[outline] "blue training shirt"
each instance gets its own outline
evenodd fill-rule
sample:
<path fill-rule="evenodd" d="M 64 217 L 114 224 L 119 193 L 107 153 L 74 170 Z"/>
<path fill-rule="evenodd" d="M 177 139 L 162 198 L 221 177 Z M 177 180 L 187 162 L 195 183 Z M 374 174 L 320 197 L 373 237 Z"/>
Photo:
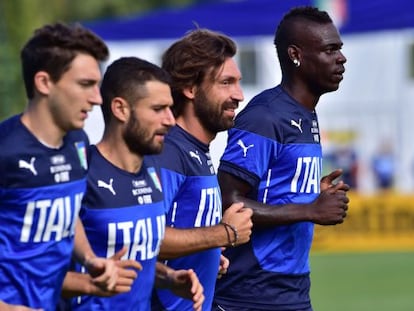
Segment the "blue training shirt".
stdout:
<path fill-rule="evenodd" d="M 235 127 L 229 131 L 228 143 L 220 162 L 219 170 L 231 174 L 248 182 L 252 187 L 251 199 L 270 205 L 280 205 L 292 203 L 309 203 L 315 200 L 320 192 L 320 186 L 322 155 L 318 122 L 316 113 L 306 109 L 289 96 L 281 87 L 277 86 L 258 95 L 236 116 Z M 247 244 L 234 248 L 227 249 L 224 254 L 231 261 L 228 273 L 217 282 L 215 300 L 219 305 L 250 308 L 254 310 L 302 310 L 310 307 L 309 290 L 309 253 L 313 236 L 313 224 L 309 222 L 300 222 L 295 224 L 275 226 L 267 229 L 253 228 L 251 239 Z"/>
<path fill-rule="evenodd" d="M 217 178 L 210 155 L 209 146 L 201 142 L 178 126 L 174 126 L 167 134 L 162 154 L 153 157 L 160 163 L 162 170 L 162 181 L 166 188 L 165 199 L 170 206 L 167 218 L 167 226 L 179 228 L 188 228 L 212 226 L 217 224 L 221 221 L 222 211 L 221 196 Z M 219 266 L 221 252 L 220 247 L 200 252 L 164 262 L 170 267 L 176 269 L 194 269 L 204 289 L 205 300 L 203 304 L 203 310 L 211 310 L 214 288 Z M 166 310 L 178 310 L 183 311 L 192 310 L 193 301 L 176 296 L 167 290 L 156 290 L 157 298 Z M 153 303 L 153 310 L 160 310 L 160 306 Z"/>
<path fill-rule="evenodd" d="M 87 236 L 94 251 L 99 257 L 110 257 L 125 246 L 128 250 L 123 259 L 131 259 L 139 261 L 143 267 L 142 271 L 137 271 L 138 277 L 134 282 L 130 292 L 107 298 L 92 296 L 83 296 L 72 299 L 72 310 L 99 310 L 146 311 L 150 310 L 151 294 L 155 279 L 155 268 L 161 242 L 164 236 L 166 207 L 164 203 L 161 184 L 157 167 L 151 159 L 144 158 L 143 165 L 138 173 L 133 174 L 116 167 L 102 156 L 95 146 L 91 146 L 87 187 L 80 214 Z M 77 266 L 78 271 L 84 271 L 83 267 Z"/>
<path fill-rule="evenodd" d="M 0 299 L 6 303 L 22 305 L 54 311 L 60 296 L 62 283 L 70 262 L 73 248 L 75 219 L 76 221 L 86 185 L 86 147 L 89 143 L 86 134 L 81 130 L 67 133 L 60 148 L 49 148 L 38 141 L 21 122 L 21 115 L 9 118 L 0 124 L 0 234 Z"/>

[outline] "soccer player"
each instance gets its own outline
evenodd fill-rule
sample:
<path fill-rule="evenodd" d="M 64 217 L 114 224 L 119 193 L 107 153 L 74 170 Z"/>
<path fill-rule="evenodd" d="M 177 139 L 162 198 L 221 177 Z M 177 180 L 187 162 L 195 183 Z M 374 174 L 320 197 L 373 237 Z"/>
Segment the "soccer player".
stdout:
<path fill-rule="evenodd" d="M 237 115 L 234 128 L 229 131 L 228 143 L 220 162 L 218 176 L 225 208 L 235 201 L 240 201 L 253 210 L 253 232 L 250 242 L 235 248 L 228 248 L 224 253 L 231 262 L 228 273 L 217 281 L 214 304 L 216 310 L 282 310 L 307 311 L 312 310 L 310 298 L 309 253 L 312 241 L 314 224 L 331 225 L 342 223 L 346 214 L 349 199 L 345 196 L 350 187 L 341 181 L 334 183 L 341 173 L 339 169 L 321 179 L 322 156 L 319 125 L 315 109 L 321 94 L 337 90 L 343 78 L 345 58 L 341 51 L 343 45 L 337 30 L 328 14 L 313 7 L 297 7 L 286 14 L 277 28 L 274 40 L 282 72 L 282 80 L 280 85 L 262 92 L 253 98 L 243 110 Z"/>
<path fill-rule="evenodd" d="M 218 275 L 219 267 L 224 273 L 228 266 L 227 258 L 221 258 L 221 247 L 230 247 L 248 242 L 251 232 L 251 210 L 243 208 L 243 204 L 234 204 L 228 208 L 222 219 L 222 210 L 221 195 L 216 174 L 210 156 L 209 145 L 219 131 L 232 127 L 235 110 L 243 99 L 243 94 L 240 86 L 241 74 L 233 57 L 236 52 L 236 44 L 225 35 L 203 29 L 196 29 L 171 45 L 163 55 L 162 67 L 172 75 L 172 92 L 174 100 L 173 110 L 177 124 L 167 135 L 163 152 L 155 157 L 162 167 L 162 181 L 170 187 L 165 200 L 171 205 L 167 217 L 167 225 L 165 238 L 161 246 L 160 257 L 169 260 L 165 261 L 168 266 L 177 269 L 194 269 L 204 287 L 205 300 L 203 310 L 211 310 L 215 283 Z M 191 303 L 164 290 L 157 290 L 154 296 L 152 310 L 191 310 Z"/>
<path fill-rule="evenodd" d="M 77 220 L 81 202 L 86 186 L 86 148 L 89 142 L 82 128 L 89 112 L 93 106 L 102 104 L 98 84 L 101 78 L 99 63 L 107 58 L 108 50 L 103 41 L 90 31 L 78 25 L 67 25 L 59 23 L 39 28 L 21 50 L 23 76 L 29 103 L 23 113 L 9 118 L 0 124 L 0 145 L 2 151 L 0 157 L 0 306 L 13 310 L 12 305 L 50 310 L 54 310 L 60 295 L 63 280 L 73 252 L 78 261 L 82 262 L 93 276 L 92 281 L 104 290 L 112 290 L 117 280 L 117 269 L 113 261 L 96 257 L 84 235 L 82 224 Z"/>
<path fill-rule="evenodd" d="M 80 214 L 88 238 L 96 253 L 103 257 L 111 257 L 121 250 L 126 248 L 125 260 L 137 261 L 142 265 L 134 268 L 139 277 L 133 282 L 131 291 L 110 297 L 101 297 L 90 295 L 77 297 L 72 300 L 72 310 L 150 310 L 151 293 L 155 281 L 155 286 L 167 289 L 186 298 L 195 310 L 201 310 L 201 305 L 204 299 L 203 288 L 194 272 L 188 269 L 176 271 L 156 261 L 165 230 L 166 205 L 163 196 L 169 185 L 161 182 L 157 163 L 144 155 L 161 152 L 166 133 L 176 123 L 170 108 L 173 104 L 168 73 L 152 63 L 133 57 L 124 57 L 113 62 L 106 70 L 101 87 L 103 102 L 102 109 L 105 125 L 103 137 L 99 144 L 90 146 L 89 168 L 87 186 Z M 77 282 L 79 275 L 70 272 L 65 283 Z M 82 271 L 82 267 L 78 267 L 77 271 Z"/>

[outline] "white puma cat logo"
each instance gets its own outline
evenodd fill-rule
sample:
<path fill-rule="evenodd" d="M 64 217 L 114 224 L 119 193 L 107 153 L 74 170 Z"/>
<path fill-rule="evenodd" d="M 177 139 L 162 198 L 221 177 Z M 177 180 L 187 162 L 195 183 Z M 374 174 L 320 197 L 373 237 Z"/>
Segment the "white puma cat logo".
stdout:
<path fill-rule="evenodd" d="M 113 178 L 111 178 L 109 182 L 109 184 L 108 184 L 105 182 L 101 180 L 98 180 L 98 187 L 101 187 L 107 189 L 114 195 L 116 195 L 116 193 L 113 188 Z"/>
<path fill-rule="evenodd" d="M 295 120 L 291 120 L 291 125 L 296 127 L 301 131 L 299 132 L 303 133 L 301 125 L 302 121 L 302 119 L 298 119 L 300 120 L 297 122 Z"/>
<path fill-rule="evenodd" d="M 19 160 L 18 164 L 19 166 L 19 168 L 24 168 L 30 170 L 36 177 L 37 173 L 37 172 L 34 166 L 35 157 L 33 157 L 30 159 L 30 163 L 26 161 L 22 160 Z"/>
<path fill-rule="evenodd" d="M 190 156 L 193 158 L 197 159 L 199 162 L 201 166 L 202 162 L 199 153 L 198 155 L 198 151 L 194 152 L 193 151 L 189 151 Z"/>
<path fill-rule="evenodd" d="M 246 147 L 241 139 L 240 138 L 237 142 L 237 143 L 243 150 L 243 155 L 244 153 L 243 157 L 246 157 L 247 155 L 247 153 L 248 149 L 254 147 L 254 144 L 251 144 Z"/>

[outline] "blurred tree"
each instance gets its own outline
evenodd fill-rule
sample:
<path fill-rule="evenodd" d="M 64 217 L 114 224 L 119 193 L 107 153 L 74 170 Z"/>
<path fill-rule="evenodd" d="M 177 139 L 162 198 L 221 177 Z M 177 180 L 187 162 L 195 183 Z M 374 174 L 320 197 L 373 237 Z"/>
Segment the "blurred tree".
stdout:
<path fill-rule="evenodd" d="M 30 37 L 34 30 L 47 23 L 51 23 L 59 21 L 68 22 L 91 20 L 134 14 L 155 9 L 160 7 L 175 6 L 183 6 L 197 1 L 195 0 L 88 0 L 55 0 L 51 1 L 45 0 L 0 0 L 0 38 L 1 42 L 0 55 L 0 120 L 23 110 L 26 103 L 26 98 L 20 71 L 20 50 L 25 41 Z"/>

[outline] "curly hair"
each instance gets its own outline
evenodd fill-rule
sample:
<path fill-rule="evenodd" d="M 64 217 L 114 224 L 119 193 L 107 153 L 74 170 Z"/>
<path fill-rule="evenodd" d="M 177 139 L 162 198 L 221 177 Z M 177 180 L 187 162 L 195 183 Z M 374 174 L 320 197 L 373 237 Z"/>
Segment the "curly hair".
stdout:
<path fill-rule="evenodd" d="M 61 78 L 62 74 L 68 70 L 71 63 L 78 53 L 85 53 L 91 55 L 98 61 L 103 61 L 107 59 L 109 55 L 109 51 L 107 46 L 104 41 L 91 31 L 83 27 L 79 24 L 68 25 L 60 23 L 46 25 L 36 30 L 31 38 L 30 38 L 21 51 L 21 56 L 23 76 L 24 81 L 28 98 L 32 99 L 34 95 L 34 77 L 37 72 L 42 70 L 47 72 L 50 76 L 52 81 L 56 82 Z"/>
<path fill-rule="evenodd" d="M 172 109 L 175 116 L 179 116 L 182 112 L 184 105 L 187 100 L 183 93 L 183 88 L 199 85 L 203 82 L 207 75 L 211 73 L 213 78 L 218 70 L 224 63 L 227 58 L 232 57 L 236 54 L 237 50 L 235 42 L 224 34 L 205 29 L 196 29 L 188 33 L 182 38 L 171 45 L 162 56 L 162 67 L 172 76 L 172 94 L 174 101 Z"/>

